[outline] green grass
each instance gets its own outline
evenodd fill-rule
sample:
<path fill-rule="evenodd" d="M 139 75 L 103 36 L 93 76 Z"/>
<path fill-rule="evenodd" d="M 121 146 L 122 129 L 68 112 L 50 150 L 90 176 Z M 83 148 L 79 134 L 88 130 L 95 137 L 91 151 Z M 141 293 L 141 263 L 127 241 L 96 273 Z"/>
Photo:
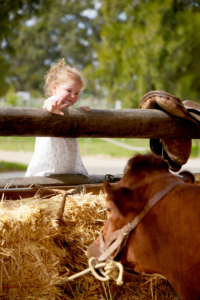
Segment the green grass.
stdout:
<path fill-rule="evenodd" d="M 0 173 L 6 172 L 21 171 L 26 171 L 27 169 L 27 165 L 23 164 L 15 163 L 0 161 Z"/>
<path fill-rule="evenodd" d="M 135 153 L 135 151 L 125 149 L 112 144 L 97 138 L 79 138 L 79 144 L 81 155 L 94 155 L 99 154 L 108 155 L 116 157 L 120 157 L 123 156 L 128 157 Z M 0 150 L 19 151 L 21 150 L 26 151 L 34 151 L 35 141 L 35 137 L 0 137 Z M 114 139 L 117 141 L 136 147 L 149 147 L 149 139 Z"/>
<path fill-rule="evenodd" d="M 129 150 L 122 148 L 102 140 L 94 138 L 81 138 L 79 139 L 79 143 L 81 154 L 82 155 L 93 155 L 100 154 L 109 155 L 115 157 L 130 157 L 137 153 L 138 151 Z M 148 149 L 147 151 L 143 152 L 140 151 L 138 152 L 144 153 L 150 151 L 149 143 L 149 139 L 117 139 L 115 138 L 114 140 L 136 147 L 144 147 Z M 200 155 L 200 140 L 192 140 L 192 148 L 190 157 L 192 158 L 199 157 Z"/>
<path fill-rule="evenodd" d="M 22 150 L 27 151 L 34 151 L 35 139 L 35 137 L 0 137 L 0 150 L 14 151 L 18 151 Z"/>
<path fill-rule="evenodd" d="M 192 149 L 190 157 L 193 158 L 199 157 L 200 155 L 200 140 L 196 139 L 194 140 L 192 140 Z"/>
<path fill-rule="evenodd" d="M 129 157 L 135 154 L 136 152 L 137 151 L 129 150 L 125 149 L 110 143 L 97 138 L 79 138 L 79 143 L 81 155 L 98 155 L 96 154 L 109 155 L 115 157 Z M 145 147 L 149 149 L 149 140 L 147 139 L 113 139 L 120 142 L 126 144 L 136 147 Z"/>
<path fill-rule="evenodd" d="M 79 138 L 79 143 L 81 155 L 98 155 L 96 154 L 108 155 L 116 157 L 123 157 L 121 156 L 129 157 L 137 151 L 129 150 L 125 149 L 112 144 L 97 138 Z M 35 137 L 0 137 L 0 150 L 17 151 L 23 150 L 24 151 L 34 151 L 35 141 Z M 114 140 L 136 147 L 145 147 L 149 149 L 149 139 L 128 139 L 118 138 L 120 139 L 115 138 Z M 196 157 L 200 155 L 200 140 L 192 140 L 192 150 L 191 157 Z"/>

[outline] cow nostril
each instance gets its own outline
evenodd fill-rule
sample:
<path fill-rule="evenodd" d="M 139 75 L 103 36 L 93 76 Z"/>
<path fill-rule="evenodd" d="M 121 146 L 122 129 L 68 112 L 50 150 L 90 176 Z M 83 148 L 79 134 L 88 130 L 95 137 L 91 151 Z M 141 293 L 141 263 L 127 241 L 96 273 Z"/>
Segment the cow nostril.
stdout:
<path fill-rule="evenodd" d="M 94 247 L 89 246 L 87 249 L 86 254 L 87 258 L 90 258 L 95 256 L 95 252 L 93 248 Z"/>
<path fill-rule="evenodd" d="M 89 247 L 86 252 L 87 259 L 88 258 L 90 258 L 90 252 Z"/>

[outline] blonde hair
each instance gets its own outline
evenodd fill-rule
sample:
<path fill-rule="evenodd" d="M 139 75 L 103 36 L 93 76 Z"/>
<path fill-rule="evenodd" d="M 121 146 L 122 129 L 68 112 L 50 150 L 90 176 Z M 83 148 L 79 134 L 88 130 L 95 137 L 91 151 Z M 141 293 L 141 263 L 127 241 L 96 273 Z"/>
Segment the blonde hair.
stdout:
<path fill-rule="evenodd" d="M 45 76 L 44 95 L 47 97 L 52 96 L 52 90 L 51 85 L 53 82 L 58 85 L 62 84 L 63 83 L 69 79 L 69 78 L 78 81 L 82 86 L 81 91 L 83 91 L 86 86 L 87 82 L 87 81 L 79 70 L 73 67 L 71 67 L 65 63 L 65 59 L 63 58 L 61 61 L 51 68 L 47 74 Z"/>

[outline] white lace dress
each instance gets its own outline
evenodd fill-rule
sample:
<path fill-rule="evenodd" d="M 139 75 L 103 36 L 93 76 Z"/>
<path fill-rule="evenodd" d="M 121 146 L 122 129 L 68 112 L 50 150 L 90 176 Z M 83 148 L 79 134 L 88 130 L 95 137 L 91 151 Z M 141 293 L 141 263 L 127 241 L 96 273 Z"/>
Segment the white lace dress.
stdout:
<path fill-rule="evenodd" d="M 36 140 L 34 153 L 27 170 L 25 177 L 34 176 L 47 176 L 51 174 L 81 174 L 87 176 L 88 173 L 83 164 L 81 157 L 77 138 L 73 138 L 41 137 L 36 137 Z M 48 98 L 46 101 L 50 100 Z"/>

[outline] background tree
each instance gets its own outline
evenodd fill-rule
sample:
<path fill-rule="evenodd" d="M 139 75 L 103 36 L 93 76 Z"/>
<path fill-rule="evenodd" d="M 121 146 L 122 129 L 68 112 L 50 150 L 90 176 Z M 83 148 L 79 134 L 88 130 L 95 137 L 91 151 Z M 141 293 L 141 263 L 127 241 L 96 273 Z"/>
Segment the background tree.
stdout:
<path fill-rule="evenodd" d="M 199 62 L 200 44 L 199 31 L 194 28 L 199 28 L 200 16 L 199 1 L 159 0 L 150 1 L 144 0 L 128 0 L 120 2 L 116 0 L 111 1 L 103 0 L 102 12 L 105 23 L 101 31 L 102 42 L 98 52 L 99 66 L 98 73 L 102 83 L 107 89 L 109 94 L 109 99 L 112 101 L 119 99 L 123 101 L 124 107 L 138 107 L 141 97 L 147 92 L 151 90 L 164 90 L 185 99 L 199 100 Z"/>
<path fill-rule="evenodd" d="M 47 70 L 52 65 L 59 59 L 64 57 L 67 63 L 85 71 L 87 78 L 89 82 L 87 91 L 95 96 L 96 90 L 96 86 L 94 83 L 94 77 L 96 57 L 95 50 L 93 45 L 99 41 L 99 36 L 100 26 L 98 12 L 95 8 L 92 0 L 83 1 L 63 0 L 55 0 L 48 8 L 42 9 L 42 13 L 36 14 L 30 18 L 21 19 L 19 29 L 21 30 L 14 30 L 11 37 L 11 47 L 14 51 L 10 51 L 8 41 L 2 51 L 9 61 L 10 65 L 8 74 L 10 83 L 13 84 L 16 90 L 28 90 L 33 94 L 38 92 L 42 95 L 42 90 L 44 83 L 44 76 Z"/>
<path fill-rule="evenodd" d="M 79 1 L 69 0 L 20 0 L 16 1 L 8 0 L 0 0 L 0 24 L 1 28 L 0 37 L 1 44 L 0 51 L 0 95 L 5 94 L 10 84 L 16 91 L 21 90 L 29 91 L 33 94 L 42 95 L 42 89 L 44 82 L 44 75 L 51 65 L 64 56 L 68 64 L 75 66 L 82 70 L 88 80 L 88 87 L 85 94 L 100 98 L 105 97 L 112 103 L 116 100 L 122 100 L 124 107 L 138 107 L 141 97 L 148 91 L 157 89 L 166 91 L 180 97 L 184 100 L 189 99 L 200 101 L 199 72 L 200 34 L 198 29 L 200 25 L 200 0 L 126 0 L 122 1 L 116 0 L 83 0 Z"/>
<path fill-rule="evenodd" d="M 0 96 L 5 94 L 8 88 L 11 81 L 9 77 L 10 57 L 14 54 L 16 50 L 13 44 L 13 37 L 20 29 L 22 23 L 33 16 L 37 16 L 43 13 L 47 7 L 51 6 L 51 0 L 19 0 L 15 1 L 9 0 L 0 0 L 0 26 L 1 30 L 0 31 L 0 65 L 1 69 L 0 74 Z"/>

